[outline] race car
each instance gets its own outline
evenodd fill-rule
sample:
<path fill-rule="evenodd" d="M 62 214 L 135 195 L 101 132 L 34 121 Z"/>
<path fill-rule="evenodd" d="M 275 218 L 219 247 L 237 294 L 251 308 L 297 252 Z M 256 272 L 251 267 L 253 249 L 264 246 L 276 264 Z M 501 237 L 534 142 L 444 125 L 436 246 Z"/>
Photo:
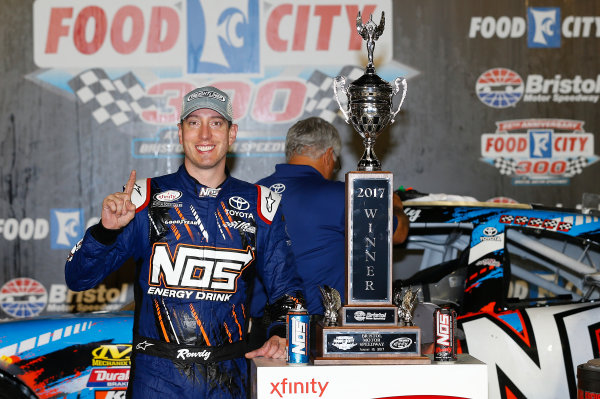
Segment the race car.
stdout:
<path fill-rule="evenodd" d="M 77 399 L 124 399 L 129 375 L 132 335 L 133 311 L 121 311 L 77 314 L 16 320 L 0 323 L 0 399 L 31 399 L 36 398 Z"/>
<path fill-rule="evenodd" d="M 411 224 L 408 242 L 394 248 L 396 288 L 420 286 L 421 302 L 453 306 L 458 312 L 459 352 L 467 352 L 488 365 L 489 398 L 577 398 L 576 367 L 600 356 L 600 295 L 598 290 L 600 257 L 600 220 L 598 215 L 572 210 L 517 204 L 484 203 L 452 197 L 437 197 L 400 193 Z M 0 399 L 46 398 L 111 399 L 124 398 L 130 364 L 133 311 L 79 314 L 14 320 L 0 323 Z M 402 270 L 417 270 L 404 276 Z"/>
<path fill-rule="evenodd" d="M 458 352 L 466 352 L 488 364 L 489 398 L 577 398 L 577 366 L 600 356 L 600 308 L 598 284 L 600 280 L 600 219 L 598 213 L 514 203 L 486 202 L 400 192 L 404 199 L 404 209 L 411 222 L 410 235 L 407 244 L 395 250 L 396 266 L 410 269 L 406 263 L 416 265 L 418 272 L 395 281 L 396 288 L 420 286 L 424 302 L 452 306 L 458 313 Z"/>

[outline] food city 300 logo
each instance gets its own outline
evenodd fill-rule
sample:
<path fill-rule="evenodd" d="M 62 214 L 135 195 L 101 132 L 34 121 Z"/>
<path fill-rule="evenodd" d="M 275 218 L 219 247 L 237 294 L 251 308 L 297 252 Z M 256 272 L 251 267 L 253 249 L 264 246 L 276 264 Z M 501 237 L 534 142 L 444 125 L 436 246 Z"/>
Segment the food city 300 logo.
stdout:
<path fill-rule="evenodd" d="M 242 133 L 231 150 L 231 156 L 283 156 L 284 137 L 264 134 L 275 126 L 311 116 L 319 116 L 331 122 L 339 116 L 331 87 L 332 76 L 342 74 L 354 80 L 361 75 L 364 52 L 362 38 L 356 34 L 356 15 L 392 15 L 392 1 L 350 0 L 323 1 L 319 0 L 284 1 L 272 3 L 265 0 L 226 0 L 217 2 L 209 0 L 148 0 L 143 2 L 115 0 L 35 0 L 34 5 L 34 61 L 40 70 L 30 75 L 44 86 L 49 84 L 67 92 L 99 124 L 122 126 L 129 123 L 144 123 L 158 129 L 142 137 L 132 138 L 131 154 L 136 158 L 182 157 L 176 130 L 172 128 L 178 121 L 180 101 L 183 94 L 199 85 L 210 84 L 218 86 L 231 96 L 236 120 Z M 389 25 L 377 45 L 389 75 L 411 77 L 418 72 L 393 60 L 393 26 Z M 315 69 L 315 59 L 322 70 Z"/>
<path fill-rule="evenodd" d="M 594 135 L 583 130 L 584 121 L 561 119 L 523 119 L 496 122 L 496 133 L 484 133 L 481 137 L 481 149 L 482 161 L 492 165 L 497 168 L 500 174 L 514 177 L 513 184 L 518 185 L 538 184 L 553 185 L 568 184 L 570 178 L 582 173 L 584 168 L 598 161 L 598 156 L 594 154 Z"/>

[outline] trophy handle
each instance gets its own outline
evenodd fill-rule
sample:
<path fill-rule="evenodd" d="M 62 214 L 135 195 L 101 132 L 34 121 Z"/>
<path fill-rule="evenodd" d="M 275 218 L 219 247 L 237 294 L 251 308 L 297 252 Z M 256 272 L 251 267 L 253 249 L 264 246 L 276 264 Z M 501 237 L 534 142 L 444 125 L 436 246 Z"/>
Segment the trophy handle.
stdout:
<path fill-rule="evenodd" d="M 398 85 L 402 84 L 402 97 L 400 102 L 395 112 L 392 113 L 392 117 L 390 123 L 390 124 L 394 122 L 395 117 L 400 110 L 401 107 L 405 99 L 407 92 L 407 80 L 404 78 L 397 77 L 394 81 L 394 86 L 393 96 L 395 96 L 400 90 L 400 86 Z"/>
<path fill-rule="evenodd" d="M 346 95 L 347 101 L 349 97 L 347 90 L 345 86 L 346 81 L 345 77 L 341 76 L 337 76 L 333 82 L 333 88 L 336 101 L 340 109 L 344 116 L 346 123 L 349 123 L 350 119 L 347 111 L 344 109 L 348 107 L 343 107 L 340 100 L 338 93 L 338 85 L 340 88 Z"/>

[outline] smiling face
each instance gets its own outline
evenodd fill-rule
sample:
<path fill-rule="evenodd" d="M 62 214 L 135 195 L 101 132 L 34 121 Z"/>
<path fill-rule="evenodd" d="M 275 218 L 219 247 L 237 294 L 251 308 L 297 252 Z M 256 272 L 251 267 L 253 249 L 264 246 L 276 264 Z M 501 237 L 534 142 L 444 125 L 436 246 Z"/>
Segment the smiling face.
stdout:
<path fill-rule="evenodd" d="M 193 112 L 178 125 L 179 141 L 183 147 L 185 159 L 184 163 L 189 174 L 205 185 L 215 187 L 225 179 L 225 167 L 226 155 L 229 147 L 235 140 L 237 133 L 237 125 L 233 124 L 229 128 L 227 120 L 216 111 L 209 109 L 200 109 Z"/>

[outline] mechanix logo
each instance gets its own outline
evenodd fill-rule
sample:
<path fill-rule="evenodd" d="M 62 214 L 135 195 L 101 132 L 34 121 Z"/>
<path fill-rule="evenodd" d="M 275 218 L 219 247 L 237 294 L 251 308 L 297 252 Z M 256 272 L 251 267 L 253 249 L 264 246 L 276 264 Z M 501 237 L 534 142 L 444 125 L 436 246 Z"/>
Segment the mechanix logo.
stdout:
<path fill-rule="evenodd" d="M 584 168 L 598 161 L 598 156 L 594 154 L 594 135 L 583 130 L 584 121 L 561 119 L 523 119 L 496 122 L 497 128 L 495 133 L 484 133 L 481 137 L 481 149 L 482 161 L 492 165 L 503 175 L 513 176 L 513 185 L 561 185 L 568 184 L 571 177 L 582 173 Z"/>
<path fill-rule="evenodd" d="M 174 256 L 171 255 L 168 245 L 163 243 L 156 243 L 150 261 L 149 286 L 164 286 L 171 289 L 168 295 L 191 294 L 191 291 L 184 291 L 179 289 L 205 290 L 228 293 L 234 293 L 237 289 L 237 280 L 243 271 L 254 259 L 254 255 L 250 248 L 242 250 L 186 245 L 178 245 Z"/>
<path fill-rule="evenodd" d="M 92 366 L 96 367 L 99 366 L 131 366 L 130 357 L 132 350 L 132 345 L 126 344 L 116 344 L 114 345 L 102 345 L 92 351 Z"/>

